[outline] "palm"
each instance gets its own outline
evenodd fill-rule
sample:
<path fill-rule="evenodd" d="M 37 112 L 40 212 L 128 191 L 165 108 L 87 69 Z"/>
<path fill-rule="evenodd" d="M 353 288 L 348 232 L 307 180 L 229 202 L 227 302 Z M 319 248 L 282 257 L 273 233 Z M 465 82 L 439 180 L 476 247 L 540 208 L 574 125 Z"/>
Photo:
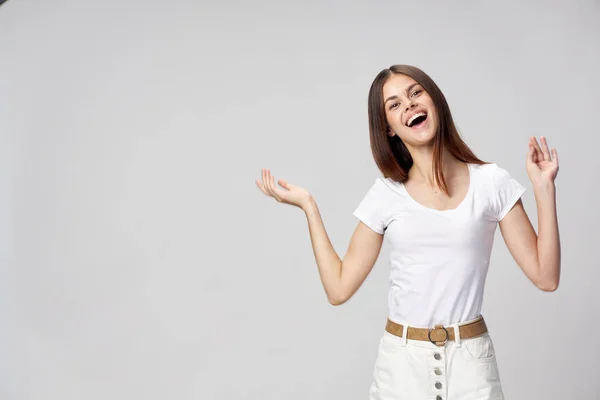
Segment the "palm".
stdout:
<path fill-rule="evenodd" d="M 275 185 L 274 177 L 271 175 L 270 170 L 262 168 L 262 181 L 255 180 L 255 182 L 261 191 L 266 195 L 272 197 L 279 202 L 303 208 L 307 205 L 312 195 L 305 189 L 297 185 L 293 185 L 282 179 L 278 180 L 281 189 Z"/>

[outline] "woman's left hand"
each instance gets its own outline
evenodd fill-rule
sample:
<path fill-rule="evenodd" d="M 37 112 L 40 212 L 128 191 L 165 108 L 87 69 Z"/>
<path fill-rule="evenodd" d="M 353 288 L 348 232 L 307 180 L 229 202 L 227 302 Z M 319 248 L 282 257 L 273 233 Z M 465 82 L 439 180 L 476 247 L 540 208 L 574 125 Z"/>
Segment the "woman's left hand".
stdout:
<path fill-rule="evenodd" d="M 559 163 L 556 149 L 554 148 L 550 151 L 545 137 L 541 135 L 540 139 L 542 146 L 540 147 L 535 136 L 532 136 L 529 141 L 529 151 L 527 157 L 526 167 L 530 180 L 534 186 L 542 185 L 553 184 L 559 169 Z"/>

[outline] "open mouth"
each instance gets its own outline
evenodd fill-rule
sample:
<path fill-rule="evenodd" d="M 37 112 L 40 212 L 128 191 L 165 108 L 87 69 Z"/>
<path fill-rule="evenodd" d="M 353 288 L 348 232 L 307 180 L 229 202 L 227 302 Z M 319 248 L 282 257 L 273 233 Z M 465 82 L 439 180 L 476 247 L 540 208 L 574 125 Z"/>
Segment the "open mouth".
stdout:
<path fill-rule="evenodd" d="M 411 117 L 407 122 L 406 125 L 411 128 L 418 128 L 422 127 L 427 119 L 427 113 L 423 112 L 419 112 Z"/>

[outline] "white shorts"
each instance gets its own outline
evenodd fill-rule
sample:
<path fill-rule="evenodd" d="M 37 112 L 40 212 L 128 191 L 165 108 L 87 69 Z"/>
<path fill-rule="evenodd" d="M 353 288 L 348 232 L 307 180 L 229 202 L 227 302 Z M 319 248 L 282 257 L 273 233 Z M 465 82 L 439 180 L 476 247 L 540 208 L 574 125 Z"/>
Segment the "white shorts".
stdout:
<path fill-rule="evenodd" d="M 504 400 L 493 344 L 489 332 L 477 337 L 446 342 L 444 346 L 438 346 L 428 341 L 405 339 L 385 331 L 380 341 L 373 374 L 373 381 L 369 391 L 369 400 Z"/>

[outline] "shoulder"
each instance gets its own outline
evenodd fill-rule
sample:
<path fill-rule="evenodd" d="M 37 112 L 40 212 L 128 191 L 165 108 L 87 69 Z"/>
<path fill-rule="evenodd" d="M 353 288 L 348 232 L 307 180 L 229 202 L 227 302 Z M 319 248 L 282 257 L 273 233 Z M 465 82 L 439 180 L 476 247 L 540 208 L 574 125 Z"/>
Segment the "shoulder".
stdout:
<path fill-rule="evenodd" d="M 393 203 L 397 202 L 399 196 L 404 197 L 403 184 L 400 182 L 394 181 L 393 179 L 379 176 L 375 179 L 368 191 L 367 195 L 369 198 L 376 199 L 379 203 L 384 204 L 389 203 Z"/>
<path fill-rule="evenodd" d="M 382 195 L 391 193 L 399 190 L 399 186 L 403 184 L 395 181 L 390 178 L 387 178 L 379 176 L 374 179 L 369 190 L 371 192 Z"/>
<path fill-rule="evenodd" d="M 378 177 L 373 180 L 365 196 L 372 199 L 376 199 L 380 200 L 388 195 L 389 189 L 385 182 L 385 178 Z"/>
<path fill-rule="evenodd" d="M 481 164 L 471 164 L 472 168 L 473 169 L 481 174 L 490 176 L 496 173 L 501 168 L 495 163 L 489 162 L 491 163 Z"/>
<path fill-rule="evenodd" d="M 493 184 L 500 182 L 511 177 L 508 171 L 500 166 L 496 163 L 491 162 L 486 164 L 472 164 L 472 168 L 484 181 L 488 181 Z"/>
<path fill-rule="evenodd" d="M 388 177 L 386 178 L 381 177 L 376 179 L 378 180 L 377 184 L 380 189 L 379 189 L 382 196 L 388 199 L 395 204 L 400 204 L 403 200 L 407 200 L 408 196 L 403 183 L 394 180 Z"/>

